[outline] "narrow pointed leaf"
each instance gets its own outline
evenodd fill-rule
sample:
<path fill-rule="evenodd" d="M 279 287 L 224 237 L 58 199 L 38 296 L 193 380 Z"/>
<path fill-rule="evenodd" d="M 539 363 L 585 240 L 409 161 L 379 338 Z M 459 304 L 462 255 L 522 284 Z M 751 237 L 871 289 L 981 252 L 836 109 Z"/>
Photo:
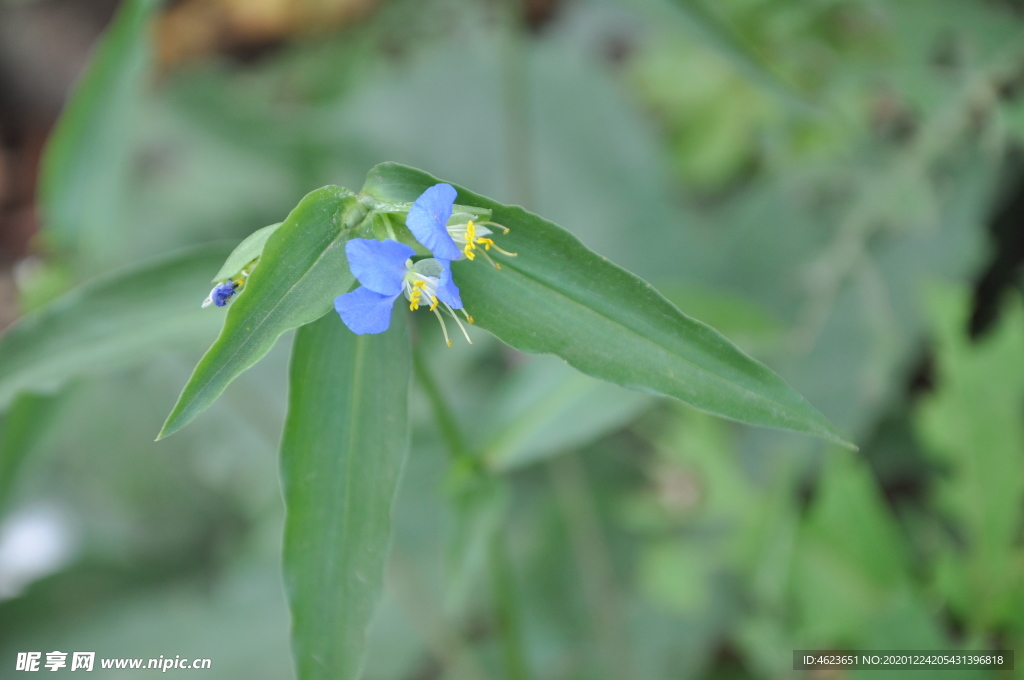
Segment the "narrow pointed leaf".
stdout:
<path fill-rule="evenodd" d="M 679 311 L 650 285 L 586 248 L 579 240 L 560 227 L 518 207 L 505 206 L 456 186 L 459 202 L 493 210 L 493 220 L 510 228 L 510 234 L 495 237 L 501 247 L 519 254 L 516 258 L 494 255 L 502 263 L 499 271 L 480 259 L 453 263 L 453 270 L 465 304 L 480 326 L 522 352 L 556 354 L 582 372 L 626 387 L 671 396 L 708 412 L 747 423 L 807 433 L 845 444 L 824 417 L 774 373 L 744 353 L 715 330 Z M 439 180 L 419 170 L 388 162 L 371 170 L 363 191 L 383 201 L 411 201 Z"/>
<path fill-rule="evenodd" d="M 226 246 L 204 246 L 107 275 L 84 284 L 20 319 L 0 337 L 0 409 L 21 391 L 48 389 L 81 374 L 94 374 L 140 361 L 162 348 L 172 349 L 201 342 L 215 333 L 223 315 L 199 308 L 209 289 L 206 280 L 209 271 L 220 263 L 228 252 Z"/>
<path fill-rule="evenodd" d="M 231 303 L 221 334 L 199 363 L 168 418 L 159 437 L 165 437 L 184 426 L 212 404 L 235 378 L 265 356 L 284 332 L 316 320 L 331 310 L 333 298 L 347 291 L 354 282 L 347 265 L 344 246 L 352 231 L 365 215 L 349 191 L 329 185 L 308 194 L 270 236 L 263 248 L 259 264 L 250 275 L 244 288 Z"/>
<path fill-rule="evenodd" d="M 281 447 L 282 477 L 286 508 L 284 555 L 285 584 L 292 614 L 293 651 L 299 680 L 349 680 L 358 677 L 364 655 L 366 631 L 381 591 L 390 536 L 392 503 L 408 441 L 407 407 L 411 362 L 404 310 L 398 308 L 389 331 L 379 335 L 353 335 L 334 314 L 301 328 L 297 333 L 290 372 L 289 406 Z"/>

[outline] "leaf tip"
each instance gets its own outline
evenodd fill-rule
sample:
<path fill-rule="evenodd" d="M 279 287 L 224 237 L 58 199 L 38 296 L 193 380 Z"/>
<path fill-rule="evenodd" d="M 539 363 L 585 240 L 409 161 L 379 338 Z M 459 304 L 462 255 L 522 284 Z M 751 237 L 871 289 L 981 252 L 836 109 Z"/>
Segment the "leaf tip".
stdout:
<path fill-rule="evenodd" d="M 166 420 L 154 441 L 158 442 L 165 439 L 179 430 L 187 423 L 187 421 L 183 422 L 179 416 L 179 412 L 177 408 L 175 408 Z"/>
<path fill-rule="evenodd" d="M 857 452 L 860 451 L 860 447 L 853 443 L 845 439 L 836 432 L 830 427 L 828 431 L 824 433 L 820 433 L 817 435 L 840 447 L 853 452 Z"/>

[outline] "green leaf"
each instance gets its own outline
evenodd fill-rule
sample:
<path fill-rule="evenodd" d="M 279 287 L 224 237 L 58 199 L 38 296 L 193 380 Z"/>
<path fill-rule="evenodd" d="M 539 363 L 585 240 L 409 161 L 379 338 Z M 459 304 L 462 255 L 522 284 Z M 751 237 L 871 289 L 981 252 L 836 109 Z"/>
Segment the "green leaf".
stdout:
<path fill-rule="evenodd" d="M 265 356 L 284 332 L 314 321 L 330 311 L 333 298 L 346 292 L 352 286 L 353 278 L 348 268 L 344 247 L 354 228 L 362 222 L 365 212 L 348 190 L 332 185 L 309 193 L 268 238 L 258 265 L 248 278 L 245 287 L 231 303 L 221 334 L 196 367 L 158 437 L 166 437 L 184 426 L 211 405 L 235 378 Z"/>
<path fill-rule="evenodd" d="M 1024 520 L 1024 470 L 1019 463 L 1024 446 L 1024 425 L 1021 418 L 1024 399 L 1024 305 L 1018 295 L 1006 295 L 999 325 L 977 340 L 967 335 L 972 304 L 970 293 L 963 289 L 936 287 L 929 291 L 927 307 L 933 329 L 937 387 L 918 402 L 914 420 L 920 438 L 930 456 L 945 473 L 933 483 L 933 497 L 948 524 L 955 526 L 964 543 L 949 547 L 948 554 L 939 562 L 938 579 L 954 610 L 979 629 L 998 627 L 1018 616 L 1013 594 L 1024 591 L 1024 580 L 1020 567 L 1022 556 L 1019 537 Z"/>
<path fill-rule="evenodd" d="M 801 529 L 792 575 L 792 583 L 804 639 L 821 640 L 825 644 L 854 644 L 888 616 L 892 607 L 902 607 L 901 598 L 910 581 L 909 556 L 906 549 L 906 539 L 885 502 L 870 469 L 863 459 L 847 452 L 837 452 L 828 458 L 815 498 Z"/>
<path fill-rule="evenodd" d="M 260 229 L 251 234 L 239 244 L 227 259 L 211 282 L 216 283 L 223 281 L 236 275 L 251 262 L 260 257 L 268 239 L 283 223 L 277 223 Z"/>
<path fill-rule="evenodd" d="M 481 259 L 457 262 L 452 266 L 467 309 L 479 325 L 522 352 L 555 354 L 586 374 L 637 390 L 669 395 L 702 410 L 742 422 L 812 434 L 848 446 L 819 412 L 763 365 L 743 353 L 717 331 L 683 314 L 647 283 L 591 251 L 564 229 L 518 207 L 505 206 L 456 186 L 459 202 L 493 210 L 493 220 L 510 228 L 511 232 L 496 239 L 501 247 L 520 254 L 514 258 L 496 255 L 503 268 L 497 271 Z M 386 201 L 411 201 L 439 180 L 419 170 L 388 162 L 370 170 L 364 192 Z"/>
<path fill-rule="evenodd" d="M 0 339 L 0 407 L 5 406 L 19 391 L 48 389 L 80 374 L 101 372 L 142 360 L 161 348 L 174 348 L 194 343 L 215 333 L 220 314 L 199 308 L 209 290 L 205 282 L 209 271 L 220 263 L 228 252 L 225 246 L 204 246 L 120 271 L 88 282 L 19 320 Z"/>
<path fill-rule="evenodd" d="M 408 442 L 407 405 L 411 363 L 405 311 L 399 306 L 387 333 L 355 336 L 333 315 L 301 328 L 296 336 L 290 373 L 289 409 L 281 445 L 282 476 L 286 508 L 284 575 L 293 619 L 293 648 L 299 680 L 344 680 L 357 677 L 364 658 L 366 631 L 382 588 L 383 574 L 390 537 L 392 503 Z"/>
<path fill-rule="evenodd" d="M 101 235 L 118 222 L 116 213 L 122 203 L 119 196 L 130 176 L 131 135 L 127 132 L 137 111 L 134 105 L 147 76 L 150 59 L 149 29 L 151 17 L 159 3 L 155 0 L 126 0 L 102 40 L 48 142 L 40 171 L 40 206 L 47 234 L 63 246 L 89 260 L 116 261 L 117 239 Z"/>
<path fill-rule="evenodd" d="M 51 425 L 60 397 L 56 396 L 25 393 L 14 400 L 0 425 L 0 516 L 2 516 L 22 464 Z"/>

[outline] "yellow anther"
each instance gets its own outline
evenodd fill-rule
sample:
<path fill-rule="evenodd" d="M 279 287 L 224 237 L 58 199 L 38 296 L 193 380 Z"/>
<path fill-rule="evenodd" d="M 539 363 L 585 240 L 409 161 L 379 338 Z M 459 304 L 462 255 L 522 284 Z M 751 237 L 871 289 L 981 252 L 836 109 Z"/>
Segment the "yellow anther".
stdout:
<path fill-rule="evenodd" d="M 410 310 L 414 311 L 420 307 L 424 288 L 427 284 L 425 280 L 417 280 L 413 282 L 412 289 L 410 293 Z"/>
<path fill-rule="evenodd" d="M 475 234 L 476 228 L 472 220 L 467 221 L 466 232 L 465 231 L 466 244 L 463 250 L 468 260 L 472 260 L 476 257 L 474 252 L 476 239 Z"/>
<path fill-rule="evenodd" d="M 475 240 L 475 243 L 478 243 L 484 245 L 485 249 L 489 250 L 494 244 L 493 240 L 488 238 L 480 237 Z"/>
<path fill-rule="evenodd" d="M 439 303 L 439 299 L 435 296 L 431 296 L 432 303 L 429 309 L 429 311 L 434 311 L 437 307 Z"/>

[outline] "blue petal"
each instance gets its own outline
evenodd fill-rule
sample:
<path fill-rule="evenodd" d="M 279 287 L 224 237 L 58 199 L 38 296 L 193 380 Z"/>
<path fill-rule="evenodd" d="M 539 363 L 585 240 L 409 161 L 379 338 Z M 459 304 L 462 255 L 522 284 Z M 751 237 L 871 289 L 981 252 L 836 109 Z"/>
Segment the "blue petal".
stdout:
<path fill-rule="evenodd" d="M 221 307 L 227 305 L 229 298 L 233 296 L 235 292 L 235 285 L 229 281 L 220 284 L 214 288 L 210 296 L 216 306 Z"/>
<path fill-rule="evenodd" d="M 405 261 L 416 253 L 411 247 L 391 239 L 380 241 L 359 238 L 349 240 L 346 244 L 346 253 L 351 272 L 360 283 L 371 291 L 385 295 L 398 295 L 402 290 L 402 284 L 406 270 Z"/>
<path fill-rule="evenodd" d="M 432 252 L 435 257 L 452 260 L 461 258 L 462 253 L 449 234 L 446 227 L 457 193 L 451 185 L 442 183 L 430 187 L 419 196 L 408 213 L 406 224 L 417 240 Z"/>
<path fill-rule="evenodd" d="M 443 302 L 447 304 L 454 309 L 461 309 L 463 306 L 458 286 L 454 282 L 451 269 L 451 262 L 447 260 L 439 258 L 437 261 L 441 264 L 442 270 L 437 290 L 437 297 Z"/>
<path fill-rule="evenodd" d="M 384 332 L 389 326 L 393 304 L 398 295 L 384 295 L 370 290 L 364 287 L 360 287 L 355 290 L 337 297 L 334 302 L 335 308 L 345 325 L 356 334 L 374 334 Z"/>

